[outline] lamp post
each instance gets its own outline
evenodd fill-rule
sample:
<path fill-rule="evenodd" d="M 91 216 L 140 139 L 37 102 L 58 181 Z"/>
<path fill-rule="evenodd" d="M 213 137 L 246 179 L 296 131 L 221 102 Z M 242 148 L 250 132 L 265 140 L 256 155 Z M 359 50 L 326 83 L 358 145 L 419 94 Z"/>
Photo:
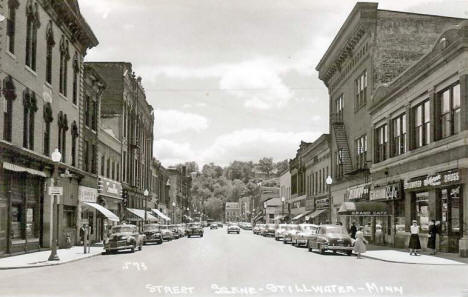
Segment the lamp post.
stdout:
<path fill-rule="evenodd" d="M 187 224 L 189 221 L 189 209 L 190 211 L 189 207 L 186 208 L 187 212 L 187 219 L 186 217 L 187 220 Z"/>
<path fill-rule="evenodd" d="M 285 197 L 283 195 L 281 199 L 282 203 L 282 211 L 281 215 L 284 216 L 284 210 Z M 284 219 L 284 218 L 283 216 L 283 221 Z"/>
<path fill-rule="evenodd" d="M 144 220 L 145 225 L 147 222 L 147 200 L 149 193 L 150 192 L 146 189 L 145 188 L 143 195 L 144 193 L 145 201 L 145 205 Z"/>
<path fill-rule="evenodd" d="M 331 192 L 331 186 L 333 182 L 333 180 L 331 176 L 328 176 L 326 179 L 326 183 L 328 188 L 329 204 L 330 212 L 329 216 L 330 220 L 330 223 L 333 223 L 331 222 L 332 218 L 332 212 L 333 204 Z"/>
<path fill-rule="evenodd" d="M 175 224 L 174 219 L 175 221 L 175 204 L 176 206 L 175 202 L 172 202 L 172 208 L 173 206 L 172 215 L 173 224 Z"/>
<path fill-rule="evenodd" d="M 57 253 L 58 221 L 58 216 L 57 212 L 58 204 L 58 195 L 53 195 L 53 206 L 52 219 L 53 223 L 52 238 L 52 242 L 51 253 L 48 259 L 50 261 L 58 261 L 60 260 Z M 54 163 L 54 172 L 53 174 L 54 186 L 58 186 L 58 164 L 61 160 L 62 156 L 57 147 L 51 155 L 52 160 Z"/>

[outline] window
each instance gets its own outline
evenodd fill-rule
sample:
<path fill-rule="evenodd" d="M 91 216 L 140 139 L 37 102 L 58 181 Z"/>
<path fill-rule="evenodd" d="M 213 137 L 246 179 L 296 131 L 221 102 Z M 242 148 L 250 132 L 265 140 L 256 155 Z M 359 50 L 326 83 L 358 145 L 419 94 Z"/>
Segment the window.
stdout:
<path fill-rule="evenodd" d="M 355 104 L 355 109 L 358 110 L 362 107 L 366 105 L 367 99 L 367 70 L 365 70 L 362 74 L 358 76 L 358 77 L 355 81 L 355 89 L 356 93 Z"/>
<path fill-rule="evenodd" d="M 84 110 L 85 126 L 89 127 L 90 123 L 90 100 L 91 100 L 89 96 L 87 94 L 85 97 L 84 106 Z"/>
<path fill-rule="evenodd" d="M 359 138 L 355 141 L 356 153 L 356 160 L 357 168 L 362 169 L 367 167 L 367 163 L 366 165 L 367 159 L 367 135 L 364 135 Z"/>
<path fill-rule="evenodd" d="M 93 100 L 92 102 L 91 117 L 91 128 L 95 131 L 97 131 L 97 114 L 98 110 L 97 106 L 97 102 Z"/>
<path fill-rule="evenodd" d="M 68 61 L 70 57 L 69 54 L 69 42 L 65 40 L 65 39 L 62 35 L 62 38 L 60 42 L 60 59 L 59 80 L 59 92 L 66 97 L 67 95 L 67 83 L 68 65 Z"/>
<path fill-rule="evenodd" d="M 119 181 L 120 181 L 120 163 L 117 162 L 116 167 L 116 180 Z"/>
<path fill-rule="evenodd" d="M 414 112 L 414 126 L 415 131 L 414 135 L 415 135 L 414 143 L 415 149 L 429 144 L 430 140 L 431 127 L 430 118 L 430 101 L 426 100 L 425 102 L 421 103 L 413 108 Z"/>
<path fill-rule="evenodd" d="M 49 21 L 47 28 L 46 39 L 46 81 L 50 84 L 52 84 L 52 70 L 53 52 L 53 48 L 55 44 L 53 32 L 52 21 Z"/>
<path fill-rule="evenodd" d="M 454 85 L 439 93 L 440 115 L 440 123 L 441 127 L 440 132 L 440 138 L 444 138 L 459 133 L 461 121 L 460 120 L 460 84 L 458 83 Z"/>
<path fill-rule="evenodd" d="M 61 152 L 62 156 L 62 162 L 65 163 L 66 161 L 66 132 L 69 129 L 68 124 L 67 115 L 60 111 L 58 117 L 58 150 Z"/>
<path fill-rule="evenodd" d="M 85 140 L 84 141 L 83 156 L 83 160 L 84 166 L 83 170 L 89 172 L 89 142 Z"/>
<path fill-rule="evenodd" d="M 53 120 L 52 110 L 51 105 L 50 103 L 46 103 L 43 110 L 43 115 L 45 126 L 44 124 L 45 129 L 44 130 L 44 141 L 43 139 L 44 146 L 44 150 L 43 148 L 44 155 L 49 156 L 50 152 L 50 125 Z"/>
<path fill-rule="evenodd" d="M 75 53 L 73 60 L 73 83 L 72 96 L 72 100 L 73 104 L 77 105 L 78 101 L 78 82 L 79 68 L 79 64 L 78 55 Z"/>
<path fill-rule="evenodd" d="M 36 64 L 37 42 L 37 32 L 39 25 L 38 10 L 37 3 L 33 5 L 31 1 L 26 7 L 27 18 L 26 27 L 26 59 L 25 57 L 26 65 L 35 71 L 36 69 Z"/>
<path fill-rule="evenodd" d="M 38 110 L 36 100 L 35 93 L 31 92 L 30 90 L 26 88 L 23 94 L 23 111 L 24 109 L 23 118 L 23 147 L 32 150 L 34 149 L 34 128 L 35 112 Z"/>
<path fill-rule="evenodd" d="M 115 162 L 113 161 L 111 161 L 111 179 L 115 179 Z"/>
<path fill-rule="evenodd" d="M 126 173 L 127 167 L 127 152 L 124 151 L 123 154 L 123 164 L 122 173 L 123 181 L 126 181 L 127 179 L 127 171 Z"/>
<path fill-rule="evenodd" d="M 76 151 L 77 139 L 79 135 L 77 125 L 75 120 L 72 125 L 72 132 L 71 130 L 72 136 L 72 166 L 76 166 Z"/>
<path fill-rule="evenodd" d="M 16 10 L 19 6 L 19 2 L 16 0 L 11 0 L 9 1 L 8 2 L 8 7 L 9 9 L 8 14 L 7 25 L 8 47 L 8 51 L 13 54 L 14 54 L 15 50 L 15 40 L 16 14 Z"/>
<path fill-rule="evenodd" d="M 343 95 L 340 95 L 335 101 L 336 119 L 336 121 L 341 122 L 343 121 L 343 112 L 344 108 L 343 101 Z"/>
<path fill-rule="evenodd" d="M 376 140 L 375 163 L 380 162 L 386 160 L 387 156 L 388 133 L 388 125 L 386 124 L 381 126 L 376 129 Z"/>
<path fill-rule="evenodd" d="M 101 173 L 100 173 L 103 177 L 105 174 L 105 156 L 103 156 L 105 155 L 101 156 Z"/>
<path fill-rule="evenodd" d="M 12 129 L 13 107 L 13 101 L 16 97 L 16 89 L 13 80 L 12 76 L 7 76 L 3 82 L 3 94 L 6 102 L 3 103 L 4 125 L 4 129 L 3 136 L 4 140 L 11 142 L 12 140 Z"/>
<path fill-rule="evenodd" d="M 406 151 L 406 136 L 407 132 L 406 125 L 406 114 L 403 114 L 399 116 L 392 120 L 393 130 L 392 152 L 392 156 L 397 156 L 405 153 Z"/>
<path fill-rule="evenodd" d="M 106 177 L 110 178 L 110 168 L 111 166 L 110 161 L 111 163 L 110 158 L 107 159 L 106 173 Z"/>
<path fill-rule="evenodd" d="M 418 224 L 421 228 L 422 233 L 423 232 L 427 232 L 428 231 L 429 219 L 429 215 L 428 192 L 421 192 L 415 194 L 416 210 L 416 219 Z"/>
<path fill-rule="evenodd" d="M 97 152 L 96 147 L 97 146 L 93 144 L 91 147 L 91 173 L 96 174 L 97 170 L 96 157 Z"/>

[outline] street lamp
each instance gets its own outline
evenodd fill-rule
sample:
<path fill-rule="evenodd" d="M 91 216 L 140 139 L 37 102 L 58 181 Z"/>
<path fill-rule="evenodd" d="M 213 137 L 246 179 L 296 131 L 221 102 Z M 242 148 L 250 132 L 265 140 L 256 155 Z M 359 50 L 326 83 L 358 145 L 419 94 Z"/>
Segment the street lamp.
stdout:
<path fill-rule="evenodd" d="M 175 202 L 172 202 L 173 212 L 172 210 L 172 215 L 173 225 L 175 222 L 174 223 L 175 216 L 175 204 L 176 206 Z"/>
<path fill-rule="evenodd" d="M 326 182 L 328 189 L 329 202 L 330 214 L 330 222 L 328 223 L 331 223 L 332 219 L 332 207 L 333 207 L 331 191 L 331 186 L 333 182 L 333 180 L 331 176 L 329 176 L 326 178 Z"/>
<path fill-rule="evenodd" d="M 58 195 L 54 194 L 53 197 L 53 209 L 52 218 L 53 222 L 52 239 L 52 246 L 51 253 L 48 259 L 50 261 L 58 261 L 60 260 L 57 253 L 58 223 L 57 205 L 58 203 Z M 54 163 L 54 172 L 53 174 L 54 186 L 58 186 L 58 164 L 62 158 L 60 151 L 56 148 L 51 155 L 52 160 Z"/>
<path fill-rule="evenodd" d="M 145 206 L 144 219 L 145 225 L 147 222 L 147 200 L 149 193 L 150 192 L 146 189 L 145 188 L 143 195 L 144 193 L 145 201 Z"/>
<path fill-rule="evenodd" d="M 186 208 L 187 214 L 187 218 L 186 219 L 188 224 L 189 220 L 189 207 Z"/>

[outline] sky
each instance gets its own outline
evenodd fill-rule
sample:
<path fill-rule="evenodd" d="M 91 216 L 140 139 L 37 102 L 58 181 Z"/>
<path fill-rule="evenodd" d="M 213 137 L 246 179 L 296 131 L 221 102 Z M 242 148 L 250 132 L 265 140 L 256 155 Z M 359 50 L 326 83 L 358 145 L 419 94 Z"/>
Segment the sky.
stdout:
<path fill-rule="evenodd" d="M 137 76 L 141 76 L 148 100 L 155 110 L 154 155 L 165 167 L 188 161 L 195 161 L 200 165 L 212 162 L 225 166 L 236 160 L 257 162 L 261 157 L 271 157 L 276 161 L 293 158 L 301 141 L 312 142 L 324 133 L 328 133 L 328 91 L 314 69 L 357 1 L 351 0 L 96 0 L 79 0 L 80 10 L 101 43 L 87 52 L 86 61 L 130 61 Z M 396 10 L 468 18 L 468 0 L 388 0 L 379 2 L 379 9 Z"/>

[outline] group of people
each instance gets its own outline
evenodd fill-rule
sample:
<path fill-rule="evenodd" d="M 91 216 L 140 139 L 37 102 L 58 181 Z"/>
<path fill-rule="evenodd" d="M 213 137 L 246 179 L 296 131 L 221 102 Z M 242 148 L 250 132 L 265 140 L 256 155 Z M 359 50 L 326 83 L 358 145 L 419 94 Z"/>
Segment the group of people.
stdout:
<path fill-rule="evenodd" d="M 363 229 L 362 227 L 357 228 L 354 221 L 351 226 L 349 231 L 351 238 L 355 239 L 354 251 L 357 255 L 357 259 L 361 259 L 361 254 L 366 252 L 366 246 L 368 243 L 364 236 Z M 416 220 L 413 220 L 410 229 L 410 238 L 409 245 L 410 255 L 419 256 L 418 252 L 421 248 L 419 236 L 420 227 L 418 225 Z M 434 255 L 436 254 L 436 238 L 439 231 L 439 227 L 435 220 L 432 220 L 430 223 L 428 233 L 428 239 L 427 248 L 432 250 L 431 254 Z"/>

